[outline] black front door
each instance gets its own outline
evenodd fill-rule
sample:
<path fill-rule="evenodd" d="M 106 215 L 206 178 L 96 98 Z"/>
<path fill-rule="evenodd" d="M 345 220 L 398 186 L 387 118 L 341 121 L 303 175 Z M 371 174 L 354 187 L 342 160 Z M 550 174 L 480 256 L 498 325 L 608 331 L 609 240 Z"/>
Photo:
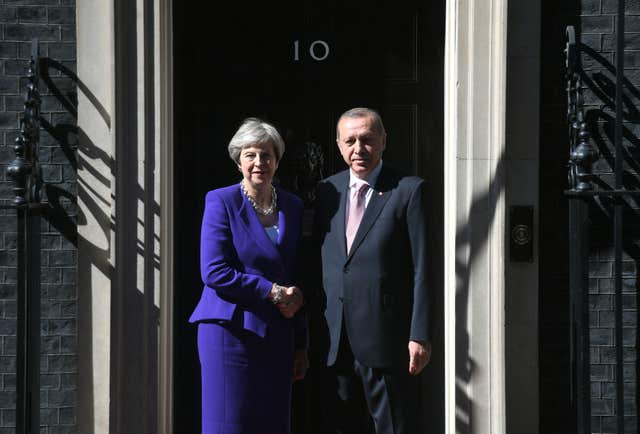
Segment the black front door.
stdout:
<path fill-rule="evenodd" d="M 276 176 L 284 187 L 301 195 L 311 206 L 313 185 L 320 176 L 327 176 L 345 168 L 335 143 L 335 126 L 338 116 L 347 109 L 358 106 L 374 107 L 381 113 L 388 135 L 387 148 L 383 156 L 385 162 L 427 179 L 433 211 L 429 223 L 432 235 L 432 286 L 434 290 L 434 361 L 425 374 L 425 413 L 429 419 L 429 433 L 443 432 L 442 301 L 443 74 L 444 30 L 444 1 L 408 2 L 401 7 L 391 0 L 363 4 L 351 0 L 320 2 L 286 0 L 255 5 L 244 2 L 228 2 L 223 9 L 200 9 L 191 2 L 174 2 L 175 116 L 176 279 L 175 384 L 176 432 L 199 432 L 199 366 L 195 341 L 196 328 L 186 322 L 199 298 L 202 286 L 198 266 L 198 240 L 205 193 L 211 189 L 239 182 L 240 175 L 227 153 L 227 144 L 242 120 L 250 116 L 261 117 L 277 125 L 286 143 L 286 151 Z M 294 432 L 313 432 L 313 378 L 311 374 L 309 380 L 295 387 L 297 405 Z M 309 158 L 315 163 L 322 161 L 322 172 L 310 170 Z"/>

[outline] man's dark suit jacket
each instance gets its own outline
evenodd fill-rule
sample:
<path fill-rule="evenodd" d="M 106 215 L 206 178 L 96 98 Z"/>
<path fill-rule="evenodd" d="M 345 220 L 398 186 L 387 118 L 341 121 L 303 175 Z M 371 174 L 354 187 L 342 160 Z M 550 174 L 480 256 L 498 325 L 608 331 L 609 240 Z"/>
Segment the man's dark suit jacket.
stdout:
<path fill-rule="evenodd" d="M 346 254 L 345 221 L 349 191 L 349 169 L 326 179 L 318 185 L 316 223 L 321 245 L 323 289 L 326 300 L 325 316 L 329 330 L 330 340 L 327 365 L 333 365 L 337 356 L 343 319 L 353 354 L 360 363 L 371 368 L 384 368 L 407 362 L 409 340 L 428 341 L 428 321 L 429 299 L 426 278 L 426 242 L 424 182 L 421 178 L 404 175 L 384 163 L 377 180 L 375 187 L 353 243 L 350 254 Z"/>

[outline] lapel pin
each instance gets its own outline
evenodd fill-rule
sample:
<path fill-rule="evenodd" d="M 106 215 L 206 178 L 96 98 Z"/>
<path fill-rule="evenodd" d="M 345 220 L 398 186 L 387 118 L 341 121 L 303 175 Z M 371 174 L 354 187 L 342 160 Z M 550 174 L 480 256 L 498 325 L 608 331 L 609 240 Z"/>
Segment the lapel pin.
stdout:
<path fill-rule="evenodd" d="M 379 192 L 378 193 L 379 196 L 383 196 L 383 192 L 381 191 Z"/>

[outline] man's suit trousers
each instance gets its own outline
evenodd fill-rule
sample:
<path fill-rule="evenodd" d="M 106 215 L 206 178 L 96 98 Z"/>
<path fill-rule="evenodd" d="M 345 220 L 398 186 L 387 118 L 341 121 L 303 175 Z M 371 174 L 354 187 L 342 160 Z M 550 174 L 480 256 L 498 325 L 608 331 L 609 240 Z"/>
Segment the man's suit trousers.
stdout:
<path fill-rule="evenodd" d="M 408 358 L 406 364 L 387 369 L 371 368 L 363 365 L 355 359 L 351 350 L 346 331 L 343 326 L 341 336 L 340 347 L 336 363 L 328 368 L 327 391 L 327 411 L 325 423 L 328 433 L 345 434 L 412 434 L 417 433 L 419 390 L 419 377 L 408 375 Z"/>

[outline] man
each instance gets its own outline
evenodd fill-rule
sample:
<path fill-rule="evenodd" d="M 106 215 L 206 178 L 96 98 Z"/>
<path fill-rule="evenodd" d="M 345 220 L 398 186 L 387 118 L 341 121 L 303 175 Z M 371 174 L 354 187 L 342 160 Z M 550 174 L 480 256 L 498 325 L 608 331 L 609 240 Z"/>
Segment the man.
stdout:
<path fill-rule="evenodd" d="M 382 162 L 382 156 L 386 143 L 386 133 L 380 117 L 375 111 L 365 108 L 354 108 L 344 113 L 337 123 L 337 143 L 341 154 L 349 169 L 327 178 L 318 185 L 318 205 L 316 213 L 316 228 L 321 246 L 323 288 L 326 299 L 325 315 L 330 337 L 327 360 L 332 379 L 332 402 L 328 408 L 330 431 L 338 433 L 359 433 L 363 431 L 360 415 L 368 409 L 378 434 L 412 434 L 416 432 L 417 418 L 418 375 L 429 361 L 431 349 L 428 339 L 428 292 L 426 284 L 426 243 L 424 181 L 417 177 L 404 175 Z"/>

